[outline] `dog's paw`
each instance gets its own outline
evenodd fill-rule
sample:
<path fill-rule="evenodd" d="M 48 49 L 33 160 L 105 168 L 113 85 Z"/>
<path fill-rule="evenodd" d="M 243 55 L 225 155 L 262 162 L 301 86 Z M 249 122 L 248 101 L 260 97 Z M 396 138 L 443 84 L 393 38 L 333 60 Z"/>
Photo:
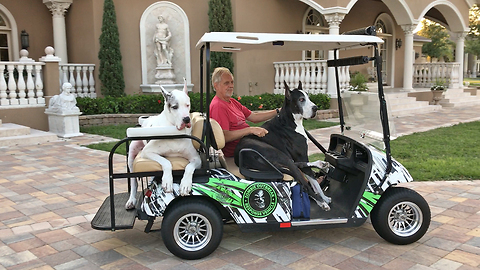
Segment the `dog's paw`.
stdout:
<path fill-rule="evenodd" d="M 312 197 L 317 204 L 318 205 L 325 211 L 330 211 L 330 207 L 329 204 L 331 201 L 332 200 L 328 197 L 325 198 L 328 198 L 330 202 L 326 202 L 325 200 L 318 198 Z"/>
<path fill-rule="evenodd" d="M 180 195 L 183 196 L 189 196 L 191 191 L 191 185 L 187 184 L 185 185 L 181 183 L 180 188 Z"/>
<path fill-rule="evenodd" d="M 325 211 L 330 211 L 330 206 L 325 202 L 317 202 L 321 208 Z"/>
<path fill-rule="evenodd" d="M 125 205 L 125 209 L 127 210 L 134 209 L 136 204 L 136 200 L 135 198 L 133 199 L 129 199 Z"/>
<path fill-rule="evenodd" d="M 328 204 L 330 204 L 332 201 L 331 197 L 329 197 L 325 196 L 324 201 Z"/>
<path fill-rule="evenodd" d="M 167 193 L 172 193 L 173 191 L 173 181 L 166 180 L 162 180 L 162 186 L 163 190 Z"/>

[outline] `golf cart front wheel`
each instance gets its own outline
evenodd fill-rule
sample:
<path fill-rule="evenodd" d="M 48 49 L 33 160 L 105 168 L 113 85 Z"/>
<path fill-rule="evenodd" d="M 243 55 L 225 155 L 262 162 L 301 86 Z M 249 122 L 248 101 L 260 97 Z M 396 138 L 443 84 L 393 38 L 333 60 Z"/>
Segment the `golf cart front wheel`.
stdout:
<path fill-rule="evenodd" d="M 371 214 L 372 225 L 377 233 L 388 242 L 395 244 L 403 245 L 412 243 L 420 239 L 427 231 L 430 224 L 431 216 L 429 205 L 422 196 L 416 192 L 410 189 L 401 187 L 391 187 L 385 192 L 375 206 Z"/>
<path fill-rule="evenodd" d="M 171 253 L 181 258 L 190 260 L 202 258 L 209 255 L 217 248 L 221 241 L 223 234 L 223 225 L 221 216 L 217 209 L 208 202 L 196 200 L 189 200 L 184 202 L 180 202 L 169 211 L 165 215 L 162 222 L 161 234 L 165 245 Z"/>

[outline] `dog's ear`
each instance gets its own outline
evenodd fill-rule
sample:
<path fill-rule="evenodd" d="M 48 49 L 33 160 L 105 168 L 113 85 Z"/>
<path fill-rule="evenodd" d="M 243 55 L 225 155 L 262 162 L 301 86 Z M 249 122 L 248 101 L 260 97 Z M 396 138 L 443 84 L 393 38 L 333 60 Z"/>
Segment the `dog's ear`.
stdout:
<path fill-rule="evenodd" d="M 300 80 L 297 88 L 298 90 L 302 90 L 302 83 Z"/>
<path fill-rule="evenodd" d="M 184 80 L 184 90 L 183 88 L 184 93 L 188 95 L 188 93 L 187 82 L 185 78 L 183 78 Z"/>
<path fill-rule="evenodd" d="M 160 85 L 160 87 L 163 97 L 164 95 L 165 102 L 171 98 L 171 93 L 164 89 L 163 86 Z"/>
<path fill-rule="evenodd" d="M 291 92 L 287 83 L 285 82 L 287 81 L 284 81 L 285 93 L 285 98 L 289 100 L 290 100 L 291 95 L 290 94 Z"/>

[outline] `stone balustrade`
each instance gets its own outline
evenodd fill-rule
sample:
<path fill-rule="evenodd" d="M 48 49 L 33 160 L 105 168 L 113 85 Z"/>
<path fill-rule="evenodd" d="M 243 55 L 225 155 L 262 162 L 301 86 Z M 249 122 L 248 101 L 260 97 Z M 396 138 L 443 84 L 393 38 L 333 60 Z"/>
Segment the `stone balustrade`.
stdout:
<path fill-rule="evenodd" d="M 456 88 L 460 87 L 460 63 L 454 62 L 450 63 L 414 63 L 413 82 L 413 86 L 416 87 L 429 88 L 437 82 L 442 82 L 448 86 L 448 88 Z"/>
<path fill-rule="evenodd" d="M 326 93 L 327 89 L 327 60 L 316 60 L 314 61 L 298 61 L 274 62 L 275 74 L 275 81 L 274 94 L 284 94 L 283 82 L 285 81 L 291 87 L 296 87 L 301 80 L 303 89 L 310 94 Z M 349 72 L 349 66 L 345 67 L 339 67 L 340 89 L 345 90 L 349 88 L 350 77 Z"/>
<path fill-rule="evenodd" d="M 94 76 L 94 72 L 95 64 L 59 64 L 60 80 L 60 85 L 63 85 L 63 83 L 68 82 L 72 85 L 75 90 L 75 97 L 87 97 L 96 98 L 95 83 Z"/>
<path fill-rule="evenodd" d="M 44 64 L 43 62 L 35 62 L 32 61 L 28 62 L 0 62 L 0 71 L 4 76 L 0 76 L 0 107 L 4 107 L 9 106 L 14 107 L 45 106 L 45 101 L 43 89 L 42 68 Z"/>

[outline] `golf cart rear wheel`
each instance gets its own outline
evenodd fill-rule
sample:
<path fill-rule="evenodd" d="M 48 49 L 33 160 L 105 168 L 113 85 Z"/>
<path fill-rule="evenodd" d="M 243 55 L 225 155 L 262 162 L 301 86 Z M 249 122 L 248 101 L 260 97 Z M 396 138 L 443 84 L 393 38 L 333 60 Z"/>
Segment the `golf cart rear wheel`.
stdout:
<path fill-rule="evenodd" d="M 202 258 L 209 255 L 217 248 L 221 241 L 223 234 L 223 225 L 221 216 L 217 209 L 208 202 L 200 200 L 188 200 L 183 202 L 180 202 L 167 212 L 163 219 L 162 223 L 161 234 L 165 245 L 168 249 L 173 254 L 181 258 L 190 260 Z"/>
<path fill-rule="evenodd" d="M 401 187 L 391 187 L 385 192 L 375 206 L 371 214 L 371 218 L 372 224 L 377 233 L 388 242 L 395 244 L 403 245 L 412 243 L 420 239 L 427 231 L 430 223 L 431 217 L 430 209 L 428 204 L 422 196 L 416 192 L 410 189 Z"/>

